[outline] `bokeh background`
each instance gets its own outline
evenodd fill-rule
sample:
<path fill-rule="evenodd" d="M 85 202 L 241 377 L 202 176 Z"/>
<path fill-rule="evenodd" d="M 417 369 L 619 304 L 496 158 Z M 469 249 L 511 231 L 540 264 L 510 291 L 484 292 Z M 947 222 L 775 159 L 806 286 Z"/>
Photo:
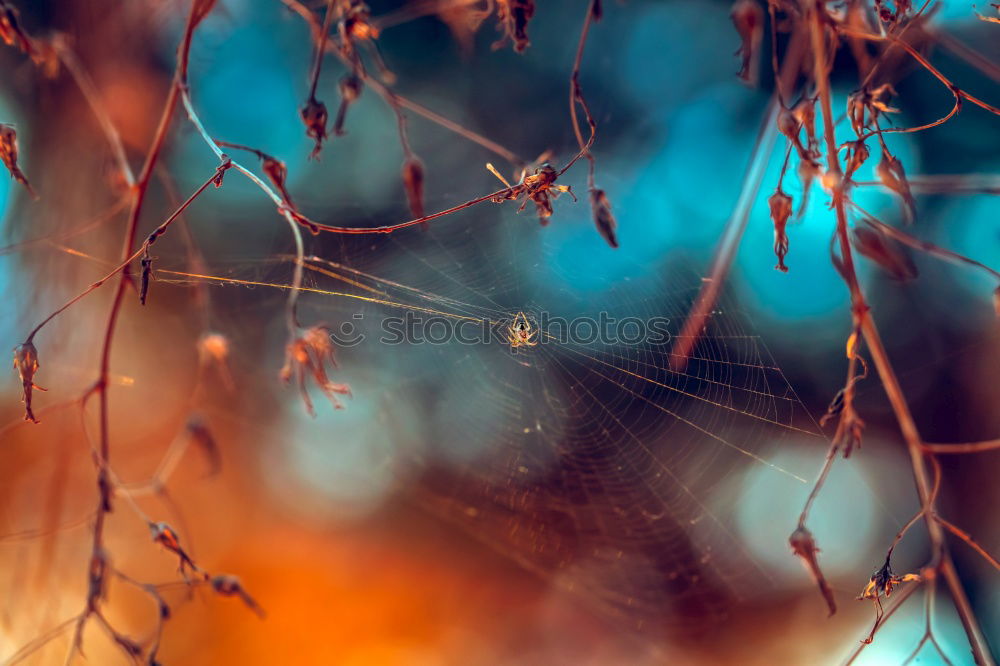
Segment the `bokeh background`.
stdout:
<path fill-rule="evenodd" d="M 351 324 L 369 338 L 339 352 L 333 379 L 351 384 L 354 395 L 339 412 L 317 399 L 316 419 L 277 380 L 285 342 L 282 288 L 212 281 L 206 287 L 161 271 L 145 308 L 128 299 L 113 356 L 113 465 L 125 481 L 148 479 L 193 411 L 209 424 L 221 449 L 221 473 L 191 450 L 168 483 L 168 498 L 139 498 L 145 511 L 174 525 L 202 567 L 238 575 L 268 613 L 263 622 L 234 600 L 176 592 L 161 655 L 164 664 L 838 663 L 854 649 L 874 618 L 871 604 L 853 601 L 917 503 L 900 436 L 875 378 L 859 386 L 860 413 L 868 424 L 862 451 L 837 465 L 810 519 L 841 608 L 832 619 L 786 543 L 806 495 L 827 447 L 816 421 L 843 380 L 849 297 L 828 258 L 833 218 L 819 189 L 790 231 L 789 274 L 773 271 L 772 230 L 764 200 L 775 184 L 784 149 L 776 148 L 718 313 L 685 377 L 666 372 L 669 348 L 648 345 L 543 347 L 513 357 L 504 346 L 384 345 L 376 337 L 386 318 L 417 306 L 492 320 L 520 311 L 568 316 L 669 317 L 676 332 L 736 199 L 769 95 L 735 79 L 737 38 L 724 1 L 633 1 L 609 4 L 590 37 L 580 79 L 598 124 L 598 181 L 615 205 L 621 248 L 611 251 L 594 230 L 588 204 L 561 197 L 549 227 L 511 205 L 486 204 L 389 237 L 308 237 L 307 253 L 328 260 L 404 308 L 315 292 L 302 298 L 303 323 Z M 395 117 L 371 89 L 348 111 L 347 135 L 330 141 L 317 162 L 299 119 L 312 53 L 307 25 L 276 0 L 222 0 L 195 35 L 190 78 L 194 102 L 213 136 L 259 148 L 288 162 L 290 191 L 311 217 L 345 226 L 373 226 L 408 219 Z M 4 384 L 0 438 L 0 659 L 82 608 L 95 486 L 89 444 L 95 418 L 71 402 L 93 381 L 111 291 L 103 289 L 40 333 L 39 426 L 21 425 L 16 378 Z M 107 144 L 71 77 L 45 78 L 17 52 L 3 50 L 0 119 L 19 129 L 22 166 L 42 197 L 37 201 L 1 178 L 0 337 L 13 347 L 44 314 L 106 272 L 118 254 L 124 215 L 108 215 L 120 194 Z M 584 3 L 540 2 L 526 54 L 494 49 L 493 18 L 472 35 L 461 30 L 462 8 L 426 13 L 432 2 L 372 2 L 382 52 L 400 93 L 530 159 L 550 149 L 559 165 L 575 152 L 566 94 Z M 921 430 L 928 441 L 977 441 L 1000 432 L 1000 355 L 990 279 L 916 255 L 919 279 L 898 284 L 862 260 L 862 279 Z M 63 32 L 92 76 L 136 168 L 152 136 L 171 77 L 187 5 L 178 1 L 47 0 L 18 6 L 34 34 Z M 157 244 L 157 269 L 287 286 L 292 242 L 286 225 L 259 191 L 232 172 L 184 215 L 192 245 L 173 232 Z M 912 177 L 957 174 L 970 184 L 997 174 L 1000 134 L 996 118 L 972 106 L 942 128 L 889 139 Z M 426 207 L 434 211 L 496 189 L 487 160 L 510 176 L 512 165 L 414 114 L 408 114 L 412 146 L 426 166 Z M 1000 262 L 1000 231 L 995 194 L 919 195 L 916 234 L 996 267 Z M 943 457 L 945 512 L 995 552 L 1000 544 L 995 508 L 1000 454 Z M 1000 85 L 944 46 L 955 41 L 1000 64 L 997 26 L 977 20 L 967 2 L 935 2 L 942 41 L 927 47 L 939 66 L 982 99 L 1000 100 Z M 141 228 L 150 230 L 213 172 L 215 158 L 179 113 L 151 190 Z M 117 567 L 157 583 L 175 577 L 173 560 L 150 543 L 146 526 L 119 499 L 107 543 Z M 932 77 L 903 63 L 894 71 L 900 126 L 945 114 L 952 98 Z M 986 564 L 958 543 L 954 552 L 970 597 L 994 646 L 1000 645 L 1000 586 Z M 918 593 L 865 652 L 860 663 L 899 663 L 924 632 Z M 138 638 L 152 630 L 155 607 L 133 589 L 112 585 L 109 617 Z M 233 384 L 198 373 L 197 338 L 210 329 L 229 338 Z M 964 634 L 942 593 L 934 626 L 956 663 L 964 663 Z M 899 222 L 897 202 L 876 188 L 862 188 L 857 202 L 889 222 Z M 915 571 L 928 555 L 919 529 L 896 551 L 896 571 Z M 92 627 L 84 645 L 92 663 L 118 663 L 122 656 Z M 335 109 L 342 66 L 328 57 L 317 95 Z M 844 108 L 857 71 L 847 57 L 835 69 L 835 109 Z M 364 293 L 326 275 L 309 271 L 306 283 L 317 290 Z M 35 663 L 62 663 L 66 639 L 35 655 Z M 583 163 L 565 179 L 585 193 Z"/>

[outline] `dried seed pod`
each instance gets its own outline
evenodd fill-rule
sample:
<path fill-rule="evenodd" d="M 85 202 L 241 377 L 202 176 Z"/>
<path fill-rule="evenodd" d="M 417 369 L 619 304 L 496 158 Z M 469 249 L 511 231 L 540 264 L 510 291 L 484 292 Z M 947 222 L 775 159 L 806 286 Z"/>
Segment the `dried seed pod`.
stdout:
<path fill-rule="evenodd" d="M 307 129 L 307 136 L 315 140 L 315 145 L 313 150 L 310 155 L 310 158 L 314 159 L 318 157 L 321 150 L 323 141 L 327 138 L 327 134 L 326 127 L 328 119 L 328 113 L 325 104 L 314 97 L 310 97 L 306 104 L 301 110 L 301 117 Z"/>
<path fill-rule="evenodd" d="M 916 205 L 901 161 L 883 148 L 882 158 L 876 168 L 877 174 L 882 183 L 900 197 L 905 220 L 907 224 L 912 224 L 916 216 Z"/>
<path fill-rule="evenodd" d="M 221 596 L 237 596 L 255 613 L 261 618 L 265 617 L 265 613 L 262 607 L 247 593 L 240 580 L 236 576 L 230 575 L 218 575 L 211 578 L 210 583 L 214 591 Z"/>
<path fill-rule="evenodd" d="M 38 351 L 31 341 L 27 341 L 14 348 L 14 356 L 13 367 L 18 371 L 22 384 L 22 401 L 25 406 L 24 420 L 39 423 L 38 419 L 34 415 L 32 409 L 32 396 L 33 388 L 42 391 L 48 390 L 34 384 L 33 378 L 40 366 L 38 359 Z"/>
<path fill-rule="evenodd" d="M 774 228 L 774 251 L 779 263 L 774 268 L 783 272 L 787 272 L 789 268 L 785 265 L 784 259 L 788 252 L 789 242 L 786 231 L 787 222 L 791 216 L 793 199 L 779 188 L 768 199 L 771 217 Z"/>
<path fill-rule="evenodd" d="M 12 178 L 24 186 L 32 197 L 37 199 L 38 197 L 24 174 L 18 166 L 18 144 L 16 131 L 13 126 L 6 124 L 0 124 L 0 158 L 9 171 Z"/>
<path fill-rule="evenodd" d="M 918 271 L 911 258 L 898 243 L 881 232 L 873 228 L 861 227 L 853 230 L 852 244 L 858 252 L 869 259 L 875 262 L 893 278 L 899 281 L 908 281 L 917 277 Z"/>
<path fill-rule="evenodd" d="M 735 53 L 741 57 L 741 67 L 738 73 L 738 78 L 751 85 L 756 85 L 757 79 L 757 66 L 763 34 L 764 16 L 761 6 L 753 0 L 736 0 L 731 9 L 730 17 L 741 39 L 741 46 Z"/>
<path fill-rule="evenodd" d="M 402 176 L 403 182 L 411 212 L 412 218 L 422 218 L 425 214 L 423 194 L 424 170 L 421 162 L 416 156 L 412 156 L 403 163 Z M 421 225 L 425 230 L 428 226 L 426 222 Z"/>
<path fill-rule="evenodd" d="M 818 555 L 819 550 L 811 533 L 808 529 L 800 525 L 789 538 L 789 544 L 794 555 L 799 557 L 817 584 L 822 595 L 828 607 L 831 616 L 837 612 L 836 604 L 833 592 L 826 580 L 818 563 Z"/>
<path fill-rule="evenodd" d="M 604 191 L 600 189 L 591 190 L 591 203 L 593 216 L 596 228 L 602 236 L 611 248 L 619 248 L 616 231 L 617 227 L 617 223 L 612 211 L 610 204 Z"/>

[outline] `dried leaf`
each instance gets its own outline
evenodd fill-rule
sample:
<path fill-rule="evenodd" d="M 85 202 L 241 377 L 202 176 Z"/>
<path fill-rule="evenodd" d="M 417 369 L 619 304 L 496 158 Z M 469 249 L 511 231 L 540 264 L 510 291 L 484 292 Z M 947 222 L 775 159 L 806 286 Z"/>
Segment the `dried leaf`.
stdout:
<path fill-rule="evenodd" d="M 411 213 L 414 218 L 419 218 L 425 215 L 423 194 L 424 172 L 423 166 L 420 160 L 414 156 L 406 160 L 403 165 L 402 174 L 403 181 Z M 429 226 L 425 222 L 422 226 L 426 229 Z"/>
<path fill-rule="evenodd" d="M 599 233 L 603 237 L 610 247 L 615 248 L 619 247 L 616 230 L 617 228 L 617 223 L 612 211 L 610 204 L 604 191 L 600 189 L 595 189 L 591 191 L 591 204 L 595 225 Z"/>
<path fill-rule="evenodd" d="M 910 256 L 901 245 L 878 230 L 866 227 L 862 227 L 853 230 L 852 243 L 860 254 L 875 262 L 892 277 L 899 281 L 908 281 L 917 277 L 918 271 Z"/>
<path fill-rule="evenodd" d="M 18 371 L 22 384 L 22 401 L 25 406 L 24 420 L 39 423 L 38 419 L 34 415 L 32 409 L 32 389 L 43 391 L 47 390 L 33 383 L 33 378 L 40 366 L 36 347 L 29 340 L 14 348 L 14 358 L 13 367 Z"/>
<path fill-rule="evenodd" d="M 901 161 L 883 148 L 882 158 L 876 169 L 878 177 L 885 186 L 897 194 L 902 199 L 904 217 L 907 224 L 912 224 L 916 216 L 916 205 Z"/>
<path fill-rule="evenodd" d="M 819 550 L 815 543 L 814 537 L 808 529 L 800 525 L 789 538 L 789 544 L 794 554 L 801 559 L 803 563 L 816 582 L 829 610 L 831 616 L 835 614 L 837 609 L 833 592 L 826 580 L 819 565 L 817 554 Z"/>
<path fill-rule="evenodd" d="M 6 124 L 0 124 L 0 158 L 9 171 L 12 178 L 24 186 L 32 197 L 37 199 L 38 197 L 25 175 L 18 166 L 18 144 L 16 131 L 13 126 Z"/>
<path fill-rule="evenodd" d="M 789 242 L 786 231 L 787 223 L 792 213 L 792 198 L 781 190 L 777 189 L 768 200 L 772 222 L 774 227 L 774 251 L 779 263 L 774 268 L 783 272 L 788 272 L 788 267 L 784 264 L 784 259 L 788 252 Z"/>
<path fill-rule="evenodd" d="M 761 6 L 753 0 L 736 0 L 730 12 L 731 19 L 741 39 L 741 46 L 735 53 L 741 57 L 741 67 L 738 73 L 738 77 L 749 85 L 757 85 L 757 62 L 759 58 L 760 47 L 763 36 L 764 16 Z"/>

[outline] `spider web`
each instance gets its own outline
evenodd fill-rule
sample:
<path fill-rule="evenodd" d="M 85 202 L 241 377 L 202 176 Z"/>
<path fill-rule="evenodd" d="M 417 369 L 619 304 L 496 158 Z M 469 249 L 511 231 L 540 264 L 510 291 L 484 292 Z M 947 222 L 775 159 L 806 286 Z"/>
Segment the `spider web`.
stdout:
<path fill-rule="evenodd" d="M 320 238 L 307 264 L 303 322 L 326 321 L 336 330 L 346 322 L 366 336 L 361 344 L 340 348 L 334 380 L 349 382 L 355 394 L 346 411 L 329 415 L 331 447 L 343 446 L 338 420 L 353 410 L 374 406 L 374 418 L 363 427 L 392 442 L 380 463 L 392 468 L 404 495 L 556 585 L 580 594 L 590 606 L 635 628 L 671 623 L 694 625 L 724 613 L 735 600 L 768 588 L 768 574 L 742 543 L 734 517 L 745 473 L 760 467 L 793 498 L 803 495 L 812 469 L 788 470 L 769 461 L 782 446 L 823 445 L 817 428 L 743 313 L 723 297 L 684 370 L 671 370 L 672 342 L 561 341 L 540 326 L 545 317 L 597 319 L 602 311 L 617 319 L 666 317 L 671 335 L 676 335 L 701 281 L 674 259 L 647 266 L 630 261 L 628 247 L 614 253 L 615 261 L 576 260 L 561 233 L 579 234 L 582 256 L 603 257 L 612 253 L 590 226 L 588 207 L 560 199 L 552 226 L 542 229 L 528 213 L 515 215 L 513 205 L 482 207 L 443 219 L 430 228 L 383 236 Z M 269 262 L 237 262 L 211 280 L 287 286 L 289 258 L 272 257 Z M 390 318 L 409 314 L 438 324 L 427 340 L 390 344 L 380 339 Z M 489 341 L 470 344 L 441 339 L 445 322 L 466 325 L 466 334 L 487 325 L 499 334 Z M 504 336 L 520 311 L 526 315 L 539 344 L 513 349 Z M 254 292 L 254 306 L 281 304 Z"/>

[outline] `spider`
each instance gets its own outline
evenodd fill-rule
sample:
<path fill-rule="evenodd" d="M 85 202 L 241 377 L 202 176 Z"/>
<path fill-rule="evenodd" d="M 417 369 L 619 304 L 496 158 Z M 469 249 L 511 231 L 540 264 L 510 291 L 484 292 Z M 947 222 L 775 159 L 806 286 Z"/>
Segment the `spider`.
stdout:
<path fill-rule="evenodd" d="M 530 175 L 523 171 L 520 182 L 513 187 L 490 162 L 485 167 L 509 189 L 493 200 L 498 203 L 505 200 L 513 200 L 525 194 L 525 199 L 517 212 L 523 211 L 529 199 L 535 203 L 539 220 L 543 226 L 547 225 L 553 211 L 551 200 L 561 193 L 569 193 L 576 200 L 575 196 L 568 185 L 556 185 L 555 181 L 559 174 L 550 164 L 544 163 L 534 169 Z"/>
<path fill-rule="evenodd" d="M 518 312 L 515 316 L 512 323 L 508 328 L 508 332 L 507 341 L 513 350 L 523 346 L 532 347 L 538 345 L 537 335 L 537 331 L 533 329 L 524 312 Z"/>

